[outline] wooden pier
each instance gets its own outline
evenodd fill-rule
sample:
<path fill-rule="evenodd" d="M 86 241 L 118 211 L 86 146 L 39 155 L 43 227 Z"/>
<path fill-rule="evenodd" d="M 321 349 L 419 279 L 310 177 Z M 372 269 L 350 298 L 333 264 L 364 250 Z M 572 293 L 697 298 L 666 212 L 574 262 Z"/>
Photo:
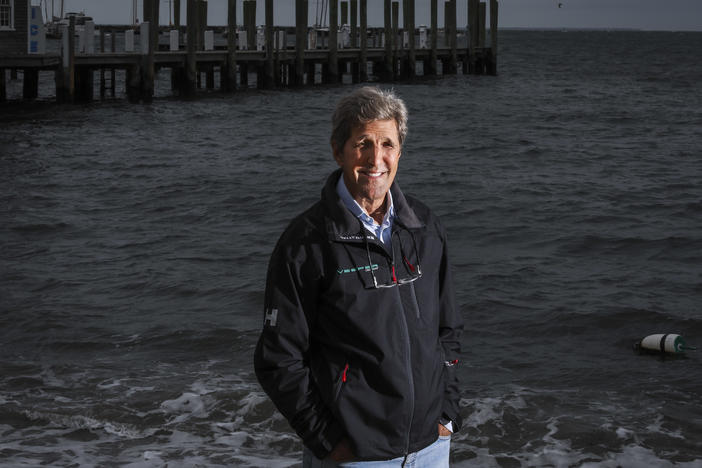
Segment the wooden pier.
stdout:
<path fill-rule="evenodd" d="M 144 0 L 144 21 L 139 27 L 86 25 L 81 36 L 77 36 L 74 23 L 64 28 L 60 53 L 37 55 L 15 55 L 0 57 L 0 101 L 6 100 L 6 70 L 23 72 L 23 99 L 30 100 L 37 98 L 39 71 L 54 72 L 57 102 L 83 102 L 93 100 L 97 81 L 100 97 L 115 96 L 116 70 L 124 74 L 124 92 L 131 102 L 149 102 L 153 99 L 155 77 L 160 69 L 170 69 L 171 87 L 175 96 L 192 97 L 203 84 L 207 88 L 231 92 L 240 87 L 249 87 L 250 75 L 255 74 L 257 87 L 266 89 L 281 87 L 341 83 L 346 75 L 354 84 L 372 79 L 387 82 L 413 79 L 418 76 L 435 76 L 439 74 L 456 74 L 461 67 L 463 74 L 497 74 L 497 0 L 443 0 L 445 25 L 438 27 L 438 0 L 431 0 L 431 23 L 429 27 L 415 25 L 415 0 L 402 0 L 403 28 L 399 27 L 399 0 L 384 0 L 384 28 L 368 28 L 367 0 L 329 0 L 329 28 L 308 27 L 309 0 L 295 0 L 295 26 L 280 27 L 273 24 L 273 0 L 265 0 L 265 25 L 256 27 L 256 0 L 243 0 L 243 27 L 237 27 L 237 0 L 228 0 L 228 26 L 206 27 L 207 2 L 203 0 L 187 0 L 187 26 L 180 26 L 180 0 L 175 0 L 175 25 L 171 27 L 152 27 L 159 15 L 159 0 Z M 466 28 L 459 31 L 456 10 L 458 1 L 467 2 Z M 488 4 L 490 13 L 490 45 L 486 44 L 486 15 Z M 219 76 L 219 84 L 215 83 L 216 71 Z"/>

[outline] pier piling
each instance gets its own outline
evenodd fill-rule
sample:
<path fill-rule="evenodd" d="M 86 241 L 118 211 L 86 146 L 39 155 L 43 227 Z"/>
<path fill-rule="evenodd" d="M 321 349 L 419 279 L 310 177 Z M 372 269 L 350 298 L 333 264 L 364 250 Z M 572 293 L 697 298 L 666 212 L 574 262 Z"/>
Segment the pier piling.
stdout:
<path fill-rule="evenodd" d="M 265 77 L 263 83 L 264 88 L 273 88 L 275 84 L 274 51 L 274 21 L 273 0 L 265 0 L 265 53 L 266 57 L 265 66 Z"/>
<path fill-rule="evenodd" d="M 448 16 L 445 19 L 445 33 L 449 39 L 450 54 L 447 67 L 446 68 L 444 74 L 457 74 L 457 68 L 458 59 L 457 52 L 457 6 L 456 4 L 457 0 L 450 0 L 446 3 Z"/>
<path fill-rule="evenodd" d="M 338 83 L 341 78 L 339 73 L 338 50 L 338 0 L 329 0 L 329 30 L 328 43 L 329 52 L 327 73 L 322 75 L 327 77 L 322 80 L 326 83 Z"/>
<path fill-rule="evenodd" d="M 398 62 L 399 54 L 400 42 L 398 38 L 399 28 L 399 1 L 393 1 L 392 4 L 392 78 L 390 79 L 395 80 L 399 75 L 399 69 Z"/>
<path fill-rule="evenodd" d="M 488 69 L 488 73 L 492 75 L 497 75 L 497 64 L 498 42 L 498 4 L 497 0 L 490 0 L 490 34 L 491 38 L 490 61 Z"/>
<path fill-rule="evenodd" d="M 197 83 L 196 42 L 198 19 L 198 10 L 196 0 L 187 0 L 187 28 L 186 51 L 186 68 L 182 85 L 182 94 L 187 97 L 195 96 Z"/>
<path fill-rule="evenodd" d="M 25 68 L 23 71 L 23 100 L 35 100 L 38 96 L 38 78 L 39 70 L 35 68 Z"/>
<path fill-rule="evenodd" d="M 236 20 L 236 0 L 228 0 L 228 16 L 227 39 L 227 46 L 228 50 L 226 68 L 226 73 L 222 73 L 222 76 L 226 76 L 224 90 L 231 92 L 236 89 L 236 73 L 237 69 L 236 58 L 237 41 Z"/>
<path fill-rule="evenodd" d="M 247 50 L 256 50 L 256 0 L 244 0 L 243 6 L 244 10 L 244 26 L 246 31 L 247 41 Z"/>
<path fill-rule="evenodd" d="M 385 43 L 384 47 L 385 51 L 383 69 L 382 73 L 380 74 L 383 81 L 392 81 L 393 65 L 392 17 L 392 4 L 391 0 L 384 0 L 384 29 Z"/>
<path fill-rule="evenodd" d="M 431 49 L 428 67 L 425 63 L 424 71 L 426 75 L 435 76 L 437 73 L 437 67 L 438 55 L 437 51 L 438 43 L 438 0 L 431 0 L 431 8 L 430 45 Z"/>
<path fill-rule="evenodd" d="M 360 71 L 359 76 L 360 82 L 368 82 L 368 71 L 367 48 L 368 44 L 367 31 L 367 0 L 360 0 L 360 10 L 359 14 L 360 26 L 359 32 L 360 36 L 360 44 L 359 63 Z"/>
<path fill-rule="evenodd" d="M 177 30 L 179 30 L 181 25 L 180 17 L 181 15 L 181 4 L 180 0 L 173 0 L 173 27 Z"/>
<path fill-rule="evenodd" d="M 296 0 L 295 10 L 296 16 L 296 38 L 295 45 L 296 49 L 294 73 L 294 86 L 300 86 L 304 85 L 304 75 L 305 71 L 304 66 L 304 53 L 306 48 L 307 34 L 308 10 L 308 5 L 306 0 Z"/>
<path fill-rule="evenodd" d="M 0 102 L 4 102 L 5 101 L 7 97 L 6 92 L 6 73 L 5 69 L 0 67 Z"/>

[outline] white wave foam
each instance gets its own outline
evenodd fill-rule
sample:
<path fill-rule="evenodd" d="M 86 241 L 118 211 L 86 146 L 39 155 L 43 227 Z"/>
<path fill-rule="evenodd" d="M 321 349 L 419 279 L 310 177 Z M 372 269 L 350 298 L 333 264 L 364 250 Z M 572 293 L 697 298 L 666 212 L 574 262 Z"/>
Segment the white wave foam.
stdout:
<path fill-rule="evenodd" d="M 164 401 L 160 406 L 163 411 L 170 414 L 179 414 L 173 422 L 182 422 L 190 417 L 201 418 L 206 418 L 209 414 L 206 409 L 205 404 L 201 396 L 194 393 L 186 392 L 176 399 Z"/>
<path fill-rule="evenodd" d="M 108 433 L 122 438 L 137 439 L 145 436 L 145 433 L 128 424 L 105 421 L 82 415 L 66 415 L 57 413 L 33 411 L 26 410 L 21 412 L 29 419 L 36 421 L 43 420 L 57 426 L 74 429 L 103 430 Z"/>

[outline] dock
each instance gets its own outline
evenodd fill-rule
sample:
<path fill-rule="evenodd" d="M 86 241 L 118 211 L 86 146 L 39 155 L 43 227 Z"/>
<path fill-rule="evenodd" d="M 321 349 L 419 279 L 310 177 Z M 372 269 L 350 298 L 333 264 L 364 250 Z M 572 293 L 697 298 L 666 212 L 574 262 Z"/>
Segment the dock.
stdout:
<path fill-rule="evenodd" d="M 330 0 L 328 4 L 328 27 L 309 26 L 309 0 L 295 0 L 295 26 L 275 26 L 273 19 L 273 0 L 264 0 L 265 25 L 256 25 L 256 0 L 243 0 L 243 20 L 240 26 L 237 21 L 237 0 L 228 0 L 227 26 L 207 27 L 207 2 L 203 0 L 187 0 L 187 24 L 181 25 L 178 13 L 173 26 L 153 26 L 159 16 L 159 0 L 144 0 L 144 21 L 136 28 L 131 26 L 87 24 L 78 31 L 73 21 L 63 28 L 57 53 L 0 56 L 0 101 L 6 101 L 7 76 L 16 77 L 22 73 L 22 99 L 32 100 L 38 97 L 39 73 L 53 73 L 56 102 L 87 102 L 99 97 L 115 97 L 117 82 L 124 86 L 124 93 L 131 102 L 152 102 L 154 95 L 154 80 L 160 69 L 169 69 L 173 96 L 192 97 L 202 88 L 231 92 L 252 86 L 265 89 L 370 81 L 391 82 L 416 79 L 421 76 L 437 76 L 456 73 L 497 75 L 497 0 L 443 0 L 444 23 L 440 29 L 438 22 L 439 0 L 431 0 L 431 24 L 417 26 L 415 20 L 415 0 L 402 0 L 403 23 L 400 28 L 400 1 L 384 0 L 384 27 L 368 28 L 367 0 Z M 467 3 L 466 28 L 457 28 L 456 6 L 459 1 Z M 485 26 L 489 10 L 489 43 Z M 173 0 L 179 13 L 180 0 Z"/>

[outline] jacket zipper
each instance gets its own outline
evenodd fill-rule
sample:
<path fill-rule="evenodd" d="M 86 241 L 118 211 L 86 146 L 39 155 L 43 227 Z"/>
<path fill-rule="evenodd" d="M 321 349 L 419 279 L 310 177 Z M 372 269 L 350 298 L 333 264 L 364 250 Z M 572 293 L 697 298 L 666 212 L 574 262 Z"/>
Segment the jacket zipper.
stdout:
<path fill-rule="evenodd" d="M 410 391 L 410 415 L 408 428 L 406 437 L 405 450 L 405 454 L 409 454 L 410 436 L 414 413 L 415 389 L 412 370 L 411 355 L 411 347 L 409 329 L 404 308 L 402 305 L 402 299 L 400 298 L 399 286 L 394 288 L 397 292 L 398 299 L 400 306 L 402 319 L 402 323 L 404 328 L 406 341 L 406 354 L 405 358 L 406 364 L 406 369 L 408 377 L 408 388 Z"/>

